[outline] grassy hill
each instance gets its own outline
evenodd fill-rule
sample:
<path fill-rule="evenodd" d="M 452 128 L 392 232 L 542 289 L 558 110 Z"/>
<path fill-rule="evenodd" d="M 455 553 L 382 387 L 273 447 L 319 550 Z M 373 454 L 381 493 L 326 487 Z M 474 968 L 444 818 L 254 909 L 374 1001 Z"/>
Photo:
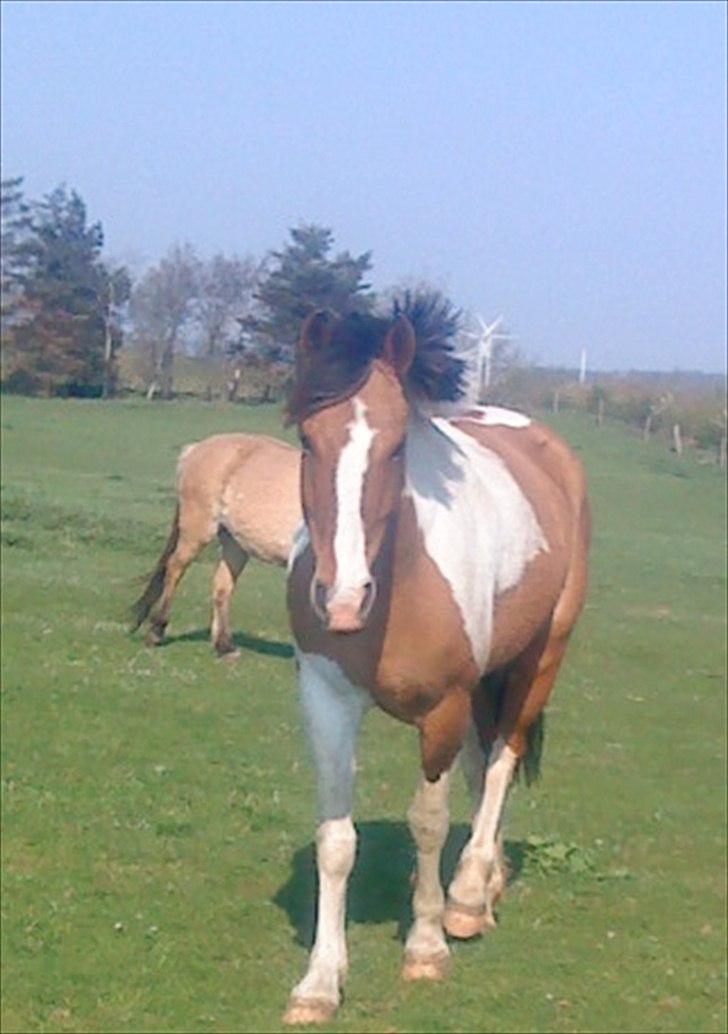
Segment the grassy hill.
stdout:
<path fill-rule="evenodd" d="M 289 990 L 304 971 L 313 918 L 313 777 L 301 731 L 280 570 L 253 564 L 243 577 L 232 608 L 243 656 L 236 664 L 215 661 L 206 639 L 213 552 L 189 571 L 175 605 L 168 644 L 154 652 L 126 632 L 124 612 L 160 551 L 172 515 L 175 454 L 184 443 L 224 429 L 281 434 L 277 409 L 199 403 L 81 402 L 3 399 L 3 1031 L 277 1031 Z M 591 593 L 548 713 L 542 782 L 528 792 L 520 785 L 511 796 L 505 835 L 513 874 L 495 935 L 455 947 L 451 979 L 437 987 L 400 984 L 401 933 L 408 920 L 412 851 L 404 815 L 416 782 L 417 744 L 411 730 L 378 713 L 368 717 L 360 747 L 356 816 L 361 843 L 350 895 L 350 973 L 345 1004 L 330 1030 L 345 1031 L 723 1031 L 724 1015 L 725 865 L 725 496 L 721 472 L 573 412 L 548 419 L 579 449 L 588 473 L 595 518 Z M 466 834 L 467 802 L 457 780 L 447 872 Z"/>

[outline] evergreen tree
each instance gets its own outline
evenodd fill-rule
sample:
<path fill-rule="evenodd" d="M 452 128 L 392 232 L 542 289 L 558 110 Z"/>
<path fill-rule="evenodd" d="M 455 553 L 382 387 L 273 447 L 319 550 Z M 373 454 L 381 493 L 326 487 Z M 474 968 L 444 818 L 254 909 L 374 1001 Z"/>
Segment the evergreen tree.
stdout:
<path fill-rule="evenodd" d="M 96 395 L 113 381 L 113 357 L 121 342 L 121 332 L 113 313 L 128 297 L 129 283 L 125 270 L 110 272 L 100 260 L 104 234 L 100 223 L 88 224 L 85 204 L 76 192 L 60 187 L 31 208 L 31 220 L 21 245 L 16 251 L 19 260 L 11 278 L 20 294 L 19 313 L 7 331 L 8 365 L 10 372 L 6 380 L 8 386 L 15 389 L 46 394 Z"/>
<path fill-rule="evenodd" d="M 269 260 L 269 269 L 262 277 L 255 297 L 259 310 L 254 316 L 241 320 L 242 333 L 239 348 L 256 347 L 272 358 L 289 356 L 297 340 L 303 319 L 314 309 L 327 308 L 340 316 L 355 311 L 369 311 L 374 301 L 369 284 L 364 282 L 364 277 L 371 267 L 371 252 L 355 257 L 347 251 L 331 256 L 335 237 L 330 229 L 308 223 L 290 230 L 291 242 L 281 251 L 272 253 Z"/>
<path fill-rule="evenodd" d="M 23 181 L 22 177 L 3 180 L 0 185 L 0 271 L 2 327 L 3 333 L 18 317 L 22 293 L 18 280 L 26 268 L 27 260 L 26 247 L 31 226 L 30 207 L 24 199 L 22 185 Z"/>

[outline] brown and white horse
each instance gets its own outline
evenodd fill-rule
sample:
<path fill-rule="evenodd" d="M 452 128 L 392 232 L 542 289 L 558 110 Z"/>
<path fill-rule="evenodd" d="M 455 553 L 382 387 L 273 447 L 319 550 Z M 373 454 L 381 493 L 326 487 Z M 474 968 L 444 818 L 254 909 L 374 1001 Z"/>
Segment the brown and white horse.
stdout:
<path fill-rule="evenodd" d="M 414 922 L 406 941 L 403 976 L 407 980 L 442 978 L 450 955 L 445 933 L 467 939 L 496 924 L 492 910 L 506 883 L 500 828 L 507 791 L 517 767 L 535 747 L 535 733 L 585 596 L 590 521 L 583 474 L 577 458 L 554 433 L 519 413 L 493 407 L 467 408 L 463 400 L 463 366 L 445 332 L 438 340 L 438 312 L 409 299 L 391 320 L 349 317 L 338 322 L 320 312 L 309 317 L 302 330 L 289 418 L 298 424 L 303 447 L 302 500 L 305 520 L 289 564 L 288 605 L 295 640 L 304 720 L 317 768 L 319 822 L 316 835 L 319 884 L 317 931 L 307 973 L 293 991 L 285 1017 L 289 1025 L 324 1021 L 335 1013 L 347 967 L 345 932 L 346 883 L 355 858 L 356 833 L 351 819 L 355 740 L 363 714 L 373 705 L 418 728 L 422 772 L 408 816 L 417 851 Z M 473 799 L 472 835 L 462 854 L 446 900 L 440 884 L 439 862 L 448 827 L 447 794 L 451 768 L 460 754 Z M 449 417 L 428 417 L 423 404 L 439 400 L 454 402 Z"/>
<path fill-rule="evenodd" d="M 250 557 L 284 566 L 288 558 L 295 530 L 301 520 L 300 493 L 300 451 L 283 442 L 266 436 L 240 433 L 216 435 L 186 446 L 180 453 L 177 469 L 177 505 L 169 538 L 145 589 L 132 608 L 132 632 L 148 619 L 151 625 L 146 641 L 152 646 L 163 642 L 174 593 L 184 572 L 202 549 L 217 535 L 223 554 L 213 576 L 211 641 L 218 656 L 237 656 L 230 629 L 229 604 L 238 578 Z"/>

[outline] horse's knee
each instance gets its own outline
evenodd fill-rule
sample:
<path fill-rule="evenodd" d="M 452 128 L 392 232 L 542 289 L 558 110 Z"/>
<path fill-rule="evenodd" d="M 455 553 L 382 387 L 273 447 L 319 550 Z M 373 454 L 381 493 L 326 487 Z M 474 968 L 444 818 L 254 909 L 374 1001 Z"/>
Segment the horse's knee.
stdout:
<path fill-rule="evenodd" d="M 325 821 L 319 826 L 316 836 L 318 865 L 328 877 L 347 877 L 353 866 L 356 850 L 357 837 L 351 818 L 345 818 Z"/>

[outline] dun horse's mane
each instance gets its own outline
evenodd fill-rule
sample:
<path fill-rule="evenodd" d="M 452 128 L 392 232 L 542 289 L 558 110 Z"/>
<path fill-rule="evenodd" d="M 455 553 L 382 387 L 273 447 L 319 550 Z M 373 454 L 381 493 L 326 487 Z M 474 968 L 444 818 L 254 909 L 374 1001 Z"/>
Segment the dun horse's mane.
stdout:
<path fill-rule="evenodd" d="M 438 292 L 408 292 L 394 299 L 388 316 L 353 313 L 335 321 L 328 343 L 320 349 L 297 355 L 295 374 L 286 409 L 287 422 L 298 422 L 314 412 L 354 394 L 365 380 L 372 364 L 381 354 L 387 332 L 396 316 L 405 315 L 413 327 L 416 343 L 414 359 L 406 377 L 405 388 L 413 404 L 424 407 L 464 402 L 467 396 L 467 362 L 456 339 L 461 329 L 462 313 Z"/>

